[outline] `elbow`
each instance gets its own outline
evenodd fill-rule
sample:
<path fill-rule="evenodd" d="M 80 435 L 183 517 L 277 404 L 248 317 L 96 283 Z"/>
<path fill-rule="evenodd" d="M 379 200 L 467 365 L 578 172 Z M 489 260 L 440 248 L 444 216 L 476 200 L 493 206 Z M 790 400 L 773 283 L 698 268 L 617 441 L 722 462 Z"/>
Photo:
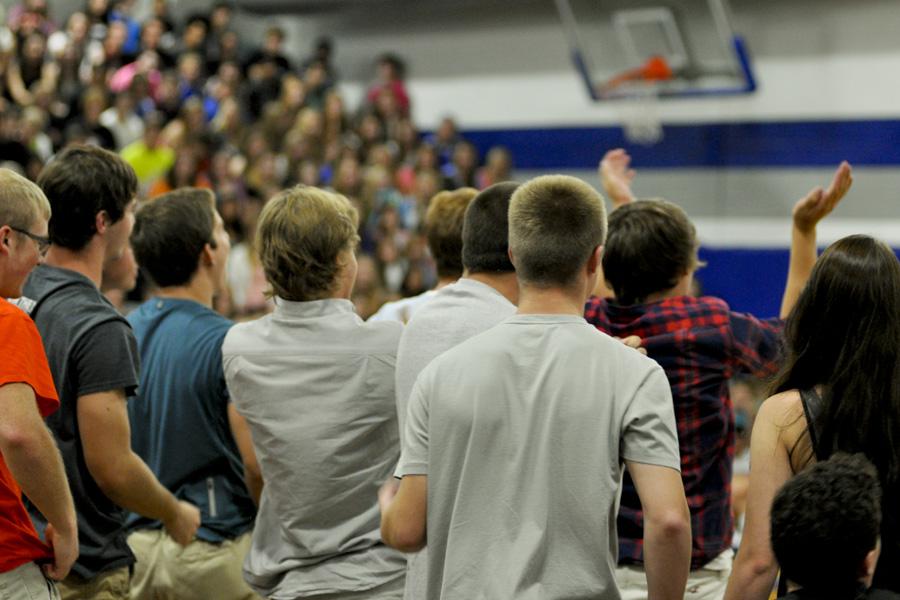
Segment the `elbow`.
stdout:
<path fill-rule="evenodd" d="M 690 514 L 685 503 L 684 509 L 670 509 L 654 515 L 645 515 L 646 522 L 653 527 L 659 536 L 668 539 L 675 539 L 690 538 L 691 532 Z"/>
<path fill-rule="evenodd" d="M 425 531 L 412 527 L 403 527 L 392 525 L 390 520 L 382 519 L 381 531 L 382 539 L 385 544 L 401 552 L 408 553 L 416 552 L 425 547 Z"/>
<path fill-rule="evenodd" d="M 127 472 L 125 468 L 119 466 L 119 461 L 111 460 L 109 458 L 97 459 L 92 460 L 86 456 L 86 464 L 91 475 L 101 492 L 114 501 L 119 498 L 123 489 L 127 484 Z"/>

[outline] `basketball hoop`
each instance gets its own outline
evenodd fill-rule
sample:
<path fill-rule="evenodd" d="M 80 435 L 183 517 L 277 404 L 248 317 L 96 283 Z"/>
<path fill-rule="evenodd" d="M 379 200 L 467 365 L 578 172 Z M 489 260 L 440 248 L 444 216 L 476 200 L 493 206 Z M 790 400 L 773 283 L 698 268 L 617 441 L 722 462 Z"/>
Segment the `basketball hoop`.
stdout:
<path fill-rule="evenodd" d="M 659 83 L 673 79 L 675 73 L 666 60 L 660 56 L 652 56 L 640 67 L 627 70 L 614 76 L 601 85 L 597 91 L 599 97 L 615 100 L 626 139 L 632 143 L 642 145 L 654 145 L 663 139 L 664 135 L 663 127 L 658 109 Z"/>

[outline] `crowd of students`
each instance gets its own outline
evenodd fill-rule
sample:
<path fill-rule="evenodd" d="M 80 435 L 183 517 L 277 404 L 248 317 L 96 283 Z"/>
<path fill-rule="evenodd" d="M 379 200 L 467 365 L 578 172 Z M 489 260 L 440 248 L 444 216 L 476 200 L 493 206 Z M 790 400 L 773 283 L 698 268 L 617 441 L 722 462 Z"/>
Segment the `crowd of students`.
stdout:
<path fill-rule="evenodd" d="M 149 15 L 141 16 L 134 0 L 93 0 L 72 14 L 51 14 L 46 0 L 23 0 L 7 10 L 6 25 L 0 24 L 0 162 L 34 179 L 51 156 L 70 143 L 90 143 L 119 152 L 136 171 L 142 196 L 152 197 L 185 185 L 212 189 L 234 245 L 225 292 L 217 297 L 217 310 L 241 319 L 270 310 L 261 266 L 255 258 L 253 234 L 262 204 L 279 190 L 298 183 L 329 186 L 352 200 L 361 216 L 361 278 L 353 299 L 361 316 L 370 316 L 384 301 L 424 292 L 439 279 L 428 257 L 420 227 L 428 201 L 437 191 L 465 186 L 482 187 L 510 178 L 510 153 L 497 146 L 480 159 L 476 148 L 464 139 L 452 118 L 446 118 L 432 135 L 420 136 L 411 115 L 411 100 L 405 84 L 405 63 L 392 53 L 375 59 L 372 81 L 358 106 L 350 106 L 339 88 L 340 76 L 334 64 L 335 45 L 328 37 L 317 40 L 303 59 L 288 57 L 286 33 L 278 27 L 269 27 L 258 41 L 238 34 L 232 2 L 216 2 L 209 11 L 175 20 L 167 0 L 155 0 Z M 142 287 L 131 295 L 131 305 L 140 300 Z"/>

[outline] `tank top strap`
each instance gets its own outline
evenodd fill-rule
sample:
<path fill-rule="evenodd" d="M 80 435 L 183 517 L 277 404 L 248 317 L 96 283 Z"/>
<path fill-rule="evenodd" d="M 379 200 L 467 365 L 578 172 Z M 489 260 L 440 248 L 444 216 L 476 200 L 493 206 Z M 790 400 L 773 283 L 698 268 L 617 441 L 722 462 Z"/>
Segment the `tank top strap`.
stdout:
<path fill-rule="evenodd" d="M 823 449 L 821 449 L 819 444 L 820 436 L 819 426 L 823 407 L 823 400 L 814 387 L 806 390 L 800 390 L 801 402 L 808 427 L 812 448 L 817 460 L 825 460 L 828 456 L 822 456 Z"/>

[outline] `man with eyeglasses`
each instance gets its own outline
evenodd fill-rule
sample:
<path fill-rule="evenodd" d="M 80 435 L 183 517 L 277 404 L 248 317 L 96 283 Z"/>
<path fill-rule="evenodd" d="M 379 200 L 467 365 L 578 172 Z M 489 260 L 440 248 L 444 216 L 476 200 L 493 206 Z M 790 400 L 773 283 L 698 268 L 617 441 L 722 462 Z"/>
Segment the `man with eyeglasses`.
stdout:
<path fill-rule="evenodd" d="M 0 586 L 5 598 L 57 598 L 55 586 L 46 578 L 63 579 L 78 555 L 78 544 L 75 509 L 61 458 L 43 418 L 57 410 L 59 403 L 38 330 L 27 314 L 2 298 L 20 296 L 25 277 L 41 260 L 49 244 L 46 234 L 51 205 L 36 185 L 8 169 L 0 169 L 0 356 L 0 451 Z M 23 492 L 48 522 L 44 541 L 40 538 L 31 521 L 22 500 Z"/>
<path fill-rule="evenodd" d="M 52 245 L 43 265 L 33 271 L 25 285 L 20 305 L 30 313 L 41 334 L 60 399 L 60 410 L 47 421 L 59 445 L 77 507 L 80 553 L 71 573 L 59 586 L 63 600 L 97 598 L 108 600 L 129 599 L 130 568 L 135 559 L 127 543 L 125 531 L 126 510 L 162 522 L 174 540 L 183 545 L 191 541 L 200 523 L 197 507 L 177 499 L 157 479 L 132 448 L 126 398 L 133 395 L 138 384 L 140 365 L 135 337 L 128 323 L 100 293 L 103 268 L 125 253 L 134 222 L 134 206 L 138 183 L 133 169 L 113 153 L 91 146 L 70 146 L 45 167 L 37 180 L 54 211 L 48 227 Z M 39 530 L 46 522 L 36 509 L 30 512 Z"/>

